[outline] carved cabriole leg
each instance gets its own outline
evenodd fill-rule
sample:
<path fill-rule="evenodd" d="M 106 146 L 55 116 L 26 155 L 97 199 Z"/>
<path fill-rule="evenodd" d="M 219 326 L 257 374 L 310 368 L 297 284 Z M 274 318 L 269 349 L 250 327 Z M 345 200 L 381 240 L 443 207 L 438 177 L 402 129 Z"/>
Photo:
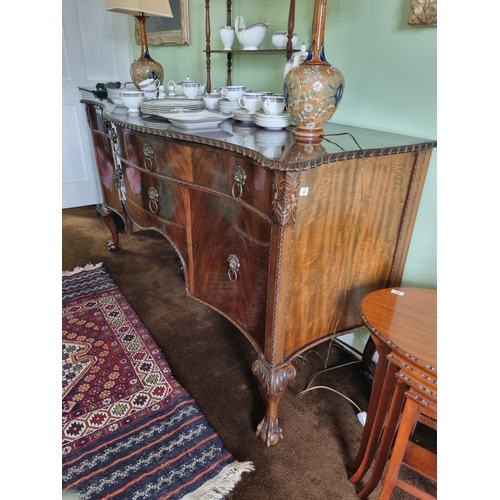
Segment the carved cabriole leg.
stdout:
<path fill-rule="evenodd" d="M 110 231 L 112 236 L 112 240 L 108 240 L 107 247 L 109 251 L 116 251 L 120 249 L 118 231 L 115 223 L 113 217 L 112 213 L 106 206 L 101 204 L 97 206 L 98 212 Z"/>
<path fill-rule="evenodd" d="M 253 366 L 253 372 L 258 377 L 266 403 L 266 415 L 258 427 L 256 433 L 267 446 L 275 445 L 283 436 L 278 420 L 278 407 L 281 397 L 290 381 L 295 377 L 295 367 L 290 364 L 283 364 L 286 326 L 286 317 L 289 271 L 293 238 L 293 227 L 296 219 L 300 181 L 300 172 L 274 172 L 272 186 L 272 201 L 271 214 L 273 221 L 273 226 L 271 238 L 271 255 L 269 285 L 269 291 L 264 358 L 256 361 Z"/>
<path fill-rule="evenodd" d="M 255 434 L 269 447 L 278 443 L 279 440 L 283 438 L 283 434 L 278 422 L 278 406 L 282 395 L 287 387 L 289 382 L 295 378 L 296 370 L 292 363 L 273 371 L 267 363 L 257 359 L 252 366 L 253 373 L 257 376 L 266 401 L 266 412 L 265 416 L 258 426 Z"/>

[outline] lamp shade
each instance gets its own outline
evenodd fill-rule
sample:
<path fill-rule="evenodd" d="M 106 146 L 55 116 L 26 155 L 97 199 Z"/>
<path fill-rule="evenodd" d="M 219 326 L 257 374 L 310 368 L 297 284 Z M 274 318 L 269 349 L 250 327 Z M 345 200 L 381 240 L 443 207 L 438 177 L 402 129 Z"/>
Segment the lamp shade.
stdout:
<path fill-rule="evenodd" d="M 173 16 L 169 2 L 169 0 L 108 0 L 108 5 L 107 10 L 114 12 L 128 14 L 134 16 L 144 15 L 149 16 L 168 17 L 172 18 Z"/>

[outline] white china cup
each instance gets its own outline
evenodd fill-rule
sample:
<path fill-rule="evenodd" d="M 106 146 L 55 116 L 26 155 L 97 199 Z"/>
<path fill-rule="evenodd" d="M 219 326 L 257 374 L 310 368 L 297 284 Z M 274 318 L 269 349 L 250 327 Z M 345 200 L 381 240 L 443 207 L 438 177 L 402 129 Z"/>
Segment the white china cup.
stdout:
<path fill-rule="evenodd" d="M 246 90 L 246 86 L 226 86 L 221 89 L 221 95 L 225 98 L 232 102 L 237 102 L 243 95 Z"/>
<path fill-rule="evenodd" d="M 182 85 L 183 91 L 185 96 L 189 98 L 193 98 L 197 96 L 198 96 L 199 89 L 200 85 L 198 83 L 192 82 L 183 82 Z"/>
<path fill-rule="evenodd" d="M 241 98 L 238 101 L 241 107 L 247 110 L 251 113 L 255 113 L 258 110 L 262 108 L 262 95 L 259 93 L 253 93 L 245 92 Z"/>
<path fill-rule="evenodd" d="M 141 81 L 139 84 L 138 83 L 140 90 L 144 91 L 149 90 L 154 90 L 156 91 L 160 85 L 160 81 L 157 79 L 150 79 L 152 78 Z"/>
<path fill-rule="evenodd" d="M 265 97 L 264 96 L 262 109 L 266 114 L 275 116 L 280 115 L 283 111 L 285 107 L 285 101 L 283 97 L 279 96 L 269 96 Z"/>
<path fill-rule="evenodd" d="M 151 90 L 144 90 L 144 99 L 147 100 L 157 99 L 157 90 L 155 89 Z"/>

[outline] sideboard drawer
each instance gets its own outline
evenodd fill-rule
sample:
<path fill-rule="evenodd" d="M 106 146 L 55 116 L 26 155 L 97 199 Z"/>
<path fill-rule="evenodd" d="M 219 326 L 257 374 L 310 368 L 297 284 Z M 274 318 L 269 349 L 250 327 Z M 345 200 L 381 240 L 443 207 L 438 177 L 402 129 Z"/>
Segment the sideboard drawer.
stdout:
<path fill-rule="evenodd" d="M 123 163 L 123 175 L 127 197 L 139 206 L 151 213 L 165 220 L 170 221 L 186 228 L 186 198 L 187 194 L 184 188 L 166 181 L 144 173 L 137 169 Z"/>
<path fill-rule="evenodd" d="M 135 165 L 148 171 L 186 181 L 192 181 L 191 166 L 191 148 L 177 144 L 130 132 L 121 129 L 120 151 L 127 160 Z"/>
<path fill-rule="evenodd" d="M 270 217 L 271 201 L 271 173 L 249 160 L 241 159 L 235 155 L 197 148 L 192 151 L 193 182 L 216 190 L 231 197 L 248 203 L 266 215 Z"/>
<path fill-rule="evenodd" d="M 257 214 L 242 205 L 219 196 L 200 191 L 192 191 L 191 195 L 193 263 L 194 271 L 194 296 L 210 304 L 232 320 L 257 343 L 260 349 L 264 349 L 265 319 L 267 299 L 267 279 L 269 264 L 271 232 L 271 224 Z"/>

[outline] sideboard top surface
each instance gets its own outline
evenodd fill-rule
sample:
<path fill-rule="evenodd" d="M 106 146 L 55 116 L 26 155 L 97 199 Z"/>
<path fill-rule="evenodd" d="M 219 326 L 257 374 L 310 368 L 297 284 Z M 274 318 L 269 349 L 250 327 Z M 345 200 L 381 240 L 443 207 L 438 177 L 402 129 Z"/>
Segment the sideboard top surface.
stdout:
<path fill-rule="evenodd" d="M 107 99 L 90 98 L 80 100 L 85 104 L 94 104 L 101 108 L 105 117 L 111 122 L 126 129 L 167 138 L 205 145 L 234 152 L 253 159 L 263 166 L 272 169 L 288 171 L 309 169 L 327 163 L 347 160 L 355 158 L 398 154 L 435 148 L 438 142 L 431 139 L 425 139 L 329 122 L 324 127 L 324 136 L 322 141 L 316 144 L 296 142 L 292 130 L 284 129 L 276 131 L 265 129 L 253 124 L 241 123 L 231 118 L 221 123 L 218 128 L 192 131 L 176 128 L 164 119 L 140 114 L 129 115 L 126 108 L 116 105 Z"/>

